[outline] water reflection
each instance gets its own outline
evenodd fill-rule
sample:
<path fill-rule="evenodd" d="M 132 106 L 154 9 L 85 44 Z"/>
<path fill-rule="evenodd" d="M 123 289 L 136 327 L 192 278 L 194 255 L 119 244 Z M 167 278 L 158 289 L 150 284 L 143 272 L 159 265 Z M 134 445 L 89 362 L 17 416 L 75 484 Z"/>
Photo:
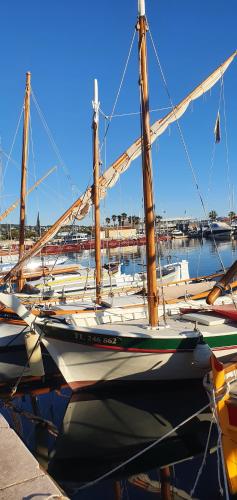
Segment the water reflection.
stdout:
<path fill-rule="evenodd" d="M 189 261 L 190 276 L 193 277 L 214 273 L 220 270 L 222 266 L 221 260 L 226 267 L 230 266 L 237 257 L 237 240 L 233 239 L 225 241 L 216 241 L 216 243 L 211 239 L 197 239 L 185 238 L 183 239 L 175 239 L 157 244 L 157 248 L 161 265 L 185 259 Z M 128 274 L 143 271 L 146 265 L 145 246 L 134 246 L 132 247 L 122 247 L 114 249 L 105 250 L 102 255 L 102 263 L 107 263 L 108 260 L 122 263 L 122 272 Z M 84 265 L 94 267 L 94 252 L 86 250 L 77 254 L 69 254 L 69 258 L 74 262 L 78 262 Z"/>
<path fill-rule="evenodd" d="M 88 391 L 73 395 L 66 409 L 60 434 L 50 455 L 50 460 L 48 468 L 50 474 L 67 489 L 77 487 L 84 483 L 95 479 L 126 461 L 158 439 L 167 434 L 175 427 L 206 404 L 207 399 L 202 387 L 198 382 L 184 385 L 162 384 L 137 391 L 132 389 L 128 392 L 117 391 L 112 393 L 108 392 L 93 393 Z M 205 410 L 151 449 L 112 474 L 109 478 L 115 480 L 119 480 L 165 466 L 179 463 L 203 453 L 210 425 L 211 417 L 209 410 Z M 210 447 L 215 446 L 216 436 L 214 431 L 211 438 Z"/>
<path fill-rule="evenodd" d="M 140 387 L 130 385 L 129 390 L 116 388 L 93 392 L 88 390 L 72 394 L 68 388 L 63 386 L 56 391 L 48 392 L 48 388 L 28 387 L 28 394 L 15 399 L 14 403 L 17 408 L 17 427 L 26 444 L 35 454 L 37 459 L 68 494 L 70 498 L 90 500 L 94 498 L 108 499 L 125 498 L 118 492 L 115 496 L 114 489 L 121 489 L 121 484 L 126 484 L 130 500 L 150 498 L 151 492 L 159 494 L 162 475 L 171 474 L 171 483 L 175 490 L 175 494 L 172 498 L 190 498 L 188 494 L 195 482 L 205 448 L 212 418 L 209 407 L 183 425 L 178 425 L 205 406 L 208 401 L 201 382 L 194 381 L 176 383 L 140 384 Z M 217 432 L 213 425 L 208 450 L 207 464 L 198 486 L 198 496 L 192 497 L 204 499 L 218 498 L 218 487 L 216 478 L 206 488 L 206 479 L 216 467 L 216 454 Z M 83 491 L 78 490 L 87 483 L 95 480 L 118 466 L 120 467 L 101 482 Z M 41 418 L 47 419 L 46 423 L 23 417 L 25 410 Z M 10 411 L 8 406 L 7 415 L 11 425 L 16 423 L 16 413 Z M 144 453 L 140 454 L 153 443 L 157 443 Z M 55 427 L 59 432 L 55 438 Z M 120 468 L 125 461 L 130 462 Z M 132 458 L 138 453 L 137 459 Z"/>

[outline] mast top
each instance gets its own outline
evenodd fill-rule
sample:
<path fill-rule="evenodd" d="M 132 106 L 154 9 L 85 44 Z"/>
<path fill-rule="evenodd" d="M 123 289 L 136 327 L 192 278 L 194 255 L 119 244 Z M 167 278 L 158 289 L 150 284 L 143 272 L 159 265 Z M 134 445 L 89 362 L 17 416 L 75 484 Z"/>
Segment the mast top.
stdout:
<path fill-rule="evenodd" d="M 97 79 L 94 79 L 94 103 L 95 105 L 98 104 L 98 83 Z"/>
<path fill-rule="evenodd" d="M 99 105 L 100 105 L 98 97 L 98 83 L 97 79 L 94 79 L 94 101 L 93 99 L 92 104 L 94 112 L 94 121 L 97 122 L 98 122 L 99 114 Z"/>
<path fill-rule="evenodd" d="M 138 11 L 139 17 L 144 16 L 145 16 L 145 0 L 138 0 Z"/>

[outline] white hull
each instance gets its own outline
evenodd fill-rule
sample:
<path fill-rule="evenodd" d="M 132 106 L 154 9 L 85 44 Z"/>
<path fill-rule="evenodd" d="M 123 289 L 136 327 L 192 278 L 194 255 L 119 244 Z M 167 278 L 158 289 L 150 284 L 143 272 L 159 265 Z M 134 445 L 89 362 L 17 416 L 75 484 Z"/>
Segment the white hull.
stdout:
<path fill-rule="evenodd" d="M 193 364 L 193 357 L 192 353 L 170 353 L 164 354 L 154 353 L 138 353 L 110 351 L 81 345 L 72 344 L 64 341 L 43 339 L 43 342 L 46 348 L 57 364 L 59 369 L 70 386 L 74 390 L 78 388 L 103 382 L 114 381 L 132 382 L 137 381 L 161 381 L 191 379 L 198 379 L 203 377 L 207 370 Z"/>
<path fill-rule="evenodd" d="M 43 266 L 48 266 L 53 267 L 56 265 L 60 265 L 64 263 L 68 260 L 68 257 L 64 256 L 43 256 L 42 258 L 40 257 L 35 257 L 30 260 L 24 268 L 28 271 L 33 271 L 38 269 L 42 267 Z M 10 256 L 5 256 L 3 260 L 3 258 L 1 258 L 2 262 L 0 265 L 0 272 L 6 272 L 10 270 L 15 266 L 19 259 L 18 255 L 14 256 L 8 255 Z"/>
<path fill-rule="evenodd" d="M 202 378 L 209 368 L 210 349 L 205 355 L 206 359 L 197 362 L 195 356 L 195 347 L 201 334 L 214 345 L 221 346 L 213 348 L 217 357 L 226 360 L 237 352 L 237 330 L 234 325 L 222 323 L 213 326 L 199 325 L 198 331 L 194 328 L 195 324 L 177 319 L 170 321 L 170 328 L 162 328 L 156 331 L 147 330 L 147 320 L 142 320 L 127 322 L 122 324 L 102 325 L 92 328 L 78 328 L 48 322 L 46 333 L 43 342 L 68 384 L 74 389 L 88 385 L 111 381 L 156 381 L 191 379 Z M 70 334 L 70 341 L 60 339 L 66 339 Z"/>
<path fill-rule="evenodd" d="M 95 290 L 95 274 L 92 268 L 88 273 L 86 268 L 81 267 L 78 273 L 70 274 L 64 274 L 56 276 L 52 279 L 52 277 L 41 278 L 36 281 L 32 281 L 32 286 L 36 288 L 44 295 L 50 292 L 58 293 L 59 294 L 86 290 Z M 128 287 L 137 288 L 146 286 L 146 278 L 143 273 L 127 274 L 121 273 L 119 268 L 118 272 L 110 276 L 107 271 L 103 270 L 102 277 L 102 286 L 109 289 L 112 288 Z M 162 283 L 173 282 L 185 279 L 189 280 L 188 262 L 184 260 L 183 261 L 161 267 L 163 271 Z M 157 280 L 161 283 L 161 279 Z"/>

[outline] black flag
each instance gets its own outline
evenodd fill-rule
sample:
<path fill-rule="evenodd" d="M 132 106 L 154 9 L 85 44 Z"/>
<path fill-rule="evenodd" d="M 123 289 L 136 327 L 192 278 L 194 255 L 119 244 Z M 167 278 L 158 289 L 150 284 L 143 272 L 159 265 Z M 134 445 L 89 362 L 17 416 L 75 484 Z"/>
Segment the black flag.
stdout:
<path fill-rule="evenodd" d="M 215 137 L 215 143 L 219 143 L 221 138 L 220 129 L 220 115 L 218 110 L 217 118 L 216 119 L 214 131 Z"/>

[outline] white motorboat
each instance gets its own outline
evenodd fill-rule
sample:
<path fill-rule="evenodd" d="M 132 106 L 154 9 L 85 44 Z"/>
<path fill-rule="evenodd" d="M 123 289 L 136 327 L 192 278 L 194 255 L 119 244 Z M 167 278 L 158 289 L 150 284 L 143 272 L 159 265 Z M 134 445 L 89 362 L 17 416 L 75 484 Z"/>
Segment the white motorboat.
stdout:
<path fill-rule="evenodd" d="M 216 222 L 214 222 L 210 223 L 209 227 L 204 230 L 203 232 L 203 236 L 209 238 L 215 237 L 215 239 L 229 239 L 233 232 L 233 228 L 229 225 L 227 223 L 214 221 Z"/>

